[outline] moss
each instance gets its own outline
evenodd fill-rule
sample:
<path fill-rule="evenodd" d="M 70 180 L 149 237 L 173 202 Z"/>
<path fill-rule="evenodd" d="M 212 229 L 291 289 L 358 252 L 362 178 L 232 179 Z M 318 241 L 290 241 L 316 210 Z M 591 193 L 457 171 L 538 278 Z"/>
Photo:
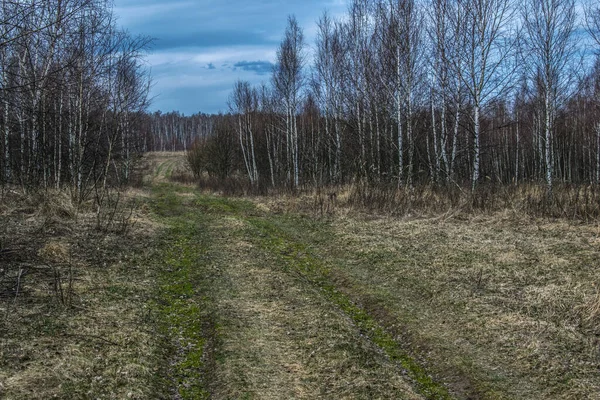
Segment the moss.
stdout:
<path fill-rule="evenodd" d="M 153 205 L 156 212 L 169 227 L 164 239 L 163 268 L 159 278 L 160 283 L 154 306 L 159 316 L 160 329 L 169 350 L 165 353 L 175 354 L 172 367 L 168 373 L 168 378 L 175 387 L 181 399 L 201 399 L 210 397 L 206 383 L 205 346 L 209 339 L 206 327 L 210 325 L 209 320 L 211 303 L 201 259 L 208 249 L 209 238 L 204 227 L 206 223 L 205 216 L 183 206 L 181 198 L 176 195 L 180 187 L 166 184 L 155 187 L 156 200 Z"/>
<path fill-rule="evenodd" d="M 234 214 L 247 213 L 256 209 L 252 202 L 246 200 L 226 198 L 217 196 L 202 195 L 198 195 L 194 201 L 193 205 L 209 213 L 226 214 Z"/>

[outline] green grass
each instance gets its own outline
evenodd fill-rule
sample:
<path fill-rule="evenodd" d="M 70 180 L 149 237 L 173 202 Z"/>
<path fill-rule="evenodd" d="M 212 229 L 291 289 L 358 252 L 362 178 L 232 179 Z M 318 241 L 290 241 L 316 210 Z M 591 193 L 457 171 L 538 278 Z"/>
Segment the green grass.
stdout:
<path fill-rule="evenodd" d="M 167 225 L 163 240 L 163 250 L 162 269 L 159 275 L 159 285 L 155 307 L 158 313 L 160 326 L 171 361 L 172 366 L 168 371 L 168 380 L 182 399 L 202 399 L 211 397 L 206 389 L 207 379 L 210 375 L 204 351 L 215 332 L 214 318 L 211 314 L 211 295 L 206 278 L 206 263 L 204 259 L 210 245 L 210 238 L 206 227 L 208 215 L 197 211 L 189 206 L 178 194 L 182 193 L 181 187 L 168 184 L 154 186 L 154 199 L 153 207 L 161 222 Z"/>

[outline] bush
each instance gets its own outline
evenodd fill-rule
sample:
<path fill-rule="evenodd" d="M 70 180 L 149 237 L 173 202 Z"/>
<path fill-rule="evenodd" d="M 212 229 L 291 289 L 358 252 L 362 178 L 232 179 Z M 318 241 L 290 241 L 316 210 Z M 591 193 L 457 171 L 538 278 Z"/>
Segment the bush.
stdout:
<path fill-rule="evenodd" d="M 195 141 L 186 155 L 187 162 L 195 177 L 200 178 L 204 172 L 208 173 L 210 177 L 216 177 L 220 179 L 226 179 L 231 175 L 234 169 L 234 163 L 236 147 L 235 136 L 235 130 L 230 119 L 225 117 L 216 119 L 213 136 L 200 140 Z"/>
<path fill-rule="evenodd" d="M 196 140 L 189 149 L 186 154 L 186 161 L 189 167 L 196 178 L 200 177 L 206 169 L 205 153 L 205 143 L 203 143 L 198 140 Z"/>

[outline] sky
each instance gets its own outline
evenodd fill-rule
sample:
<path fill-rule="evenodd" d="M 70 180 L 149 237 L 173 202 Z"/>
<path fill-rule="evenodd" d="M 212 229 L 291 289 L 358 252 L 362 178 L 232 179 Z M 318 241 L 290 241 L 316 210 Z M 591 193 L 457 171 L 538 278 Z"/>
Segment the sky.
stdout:
<path fill-rule="evenodd" d="M 316 35 L 316 22 L 325 10 L 335 17 L 343 15 L 347 6 L 344 0 L 144 0 L 114 0 L 119 25 L 134 35 L 145 35 L 155 39 L 147 59 L 153 81 L 151 111 L 179 111 L 186 115 L 201 112 L 208 113 L 227 112 L 227 99 L 236 80 L 241 79 L 256 84 L 269 81 L 278 46 L 283 36 L 289 15 L 295 15 L 304 31 L 307 46 L 313 46 Z"/>

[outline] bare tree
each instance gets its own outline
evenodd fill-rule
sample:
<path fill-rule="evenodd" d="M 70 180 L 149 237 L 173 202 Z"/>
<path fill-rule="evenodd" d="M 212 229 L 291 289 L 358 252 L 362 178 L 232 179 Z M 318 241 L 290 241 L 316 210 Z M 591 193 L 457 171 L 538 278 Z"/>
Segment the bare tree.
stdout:
<path fill-rule="evenodd" d="M 408 141 L 408 163 L 407 182 L 408 186 L 413 186 L 413 179 L 415 148 L 414 118 L 415 104 L 419 95 L 419 88 L 422 83 L 424 67 L 423 36 L 423 29 L 424 19 L 421 11 L 414 0 L 391 1 L 391 15 L 393 47 L 396 54 L 395 64 L 396 76 L 396 92 L 398 107 L 398 111 L 404 109 L 406 128 L 406 133 Z M 399 126 L 402 121 L 398 117 Z M 401 183 L 401 174 L 398 182 Z"/>
<path fill-rule="evenodd" d="M 340 87 L 343 77 L 342 71 L 344 58 L 342 44 L 340 40 L 340 27 L 325 12 L 318 22 L 318 29 L 316 44 L 315 67 L 312 82 L 313 91 L 321 107 L 324 118 L 324 124 L 325 134 L 328 146 L 329 170 L 330 181 L 341 183 L 342 175 L 341 165 L 342 155 L 342 136 L 339 113 L 341 106 L 341 99 Z"/>
<path fill-rule="evenodd" d="M 298 56 L 300 30 L 295 22 L 290 23 L 278 52 L 271 85 L 265 85 L 257 91 L 247 86 L 242 92 L 255 92 L 251 113 L 239 112 L 241 116 L 251 114 L 252 135 L 243 132 L 237 165 L 244 166 L 247 174 L 270 178 L 271 186 L 284 185 L 338 183 L 356 179 L 369 185 L 377 185 L 393 181 L 409 186 L 432 181 L 459 185 L 469 182 L 473 191 L 483 175 L 494 183 L 547 179 L 546 155 L 550 156 L 554 175 L 570 182 L 582 182 L 600 177 L 600 131 L 593 130 L 597 120 L 592 91 L 579 84 L 577 92 L 566 80 L 546 91 L 537 50 L 530 48 L 531 38 L 526 26 L 520 27 L 519 8 L 512 0 L 431 0 L 427 19 L 420 2 L 385 0 L 377 1 L 355 0 L 350 5 L 347 17 L 334 22 L 326 13 L 319 21 L 309 92 L 303 93 L 302 57 Z M 184 117 L 173 114 L 178 123 L 162 117 L 157 119 L 155 144 L 161 148 L 185 145 L 185 138 L 193 135 Z M 546 113 L 542 94 L 554 92 L 553 111 Z M 550 140 L 546 140 L 546 115 L 552 115 Z M 538 20 L 534 9 L 526 16 L 532 21 Z M 526 31 L 526 41 L 521 41 L 520 28 Z M 570 63 L 578 61 L 575 53 L 569 54 Z M 516 58 L 522 49 L 527 59 Z"/>
<path fill-rule="evenodd" d="M 68 183 L 73 190 L 73 196 L 80 199 L 91 193 L 96 185 L 106 188 L 111 160 L 116 170 L 110 175 L 116 181 L 128 178 L 130 162 L 134 153 L 140 150 L 138 139 L 141 135 L 137 116 L 147 108 L 149 76 L 142 61 L 149 40 L 142 38 L 133 38 L 116 28 L 113 11 L 108 2 L 91 0 L 3 1 L 0 8 L 0 101 L 2 124 L 0 133 L 2 150 L 2 183 L 21 183 L 24 188 L 37 185 L 60 187 Z M 114 148 L 118 140 L 122 146 Z M 116 162 L 124 169 L 119 171 Z"/>
<path fill-rule="evenodd" d="M 595 42 L 597 48 L 600 49 L 600 6 L 596 5 L 595 7 L 590 4 L 585 10 L 585 18 L 587 31 Z M 596 122 L 594 127 L 596 146 L 596 172 L 595 183 L 600 185 L 600 117 Z M 596 93 L 596 102 L 600 105 L 600 93 Z"/>
<path fill-rule="evenodd" d="M 587 31 L 595 42 L 596 46 L 600 47 L 600 6 L 594 3 L 590 3 L 585 9 L 585 19 Z"/>
<path fill-rule="evenodd" d="M 244 81 L 237 81 L 234 86 L 234 90 L 230 102 L 230 108 L 238 115 L 238 134 L 243 157 L 249 179 L 252 184 L 257 183 L 259 178 L 256 160 L 254 141 L 253 120 L 258 108 L 258 94 L 256 90 L 252 88 L 248 82 Z"/>
<path fill-rule="evenodd" d="M 464 51 L 457 40 L 461 35 L 460 31 L 464 26 L 463 20 L 456 7 L 456 2 L 449 0 L 433 0 L 428 14 L 429 18 L 427 26 L 429 39 L 432 46 L 429 69 L 431 73 L 432 131 L 435 160 L 436 176 L 440 174 L 443 164 L 446 183 L 454 180 L 454 173 L 458 148 L 458 139 L 461 120 L 463 93 L 463 84 L 455 71 L 462 70 L 460 52 Z M 436 124 L 436 113 L 439 117 Z"/>
<path fill-rule="evenodd" d="M 462 0 L 457 3 L 457 7 L 451 20 L 455 43 L 464 50 L 457 52 L 457 57 L 453 62 L 453 73 L 457 74 L 469 95 L 472 111 L 471 117 L 472 123 L 473 151 L 472 167 L 472 189 L 475 189 L 480 177 L 481 155 L 481 117 L 482 107 L 490 101 L 503 95 L 511 83 L 516 69 L 513 57 L 517 41 L 517 32 L 513 31 L 515 9 L 511 0 Z"/>
<path fill-rule="evenodd" d="M 288 173 L 289 179 L 294 187 L 298 187 L 300 172 L 299 145 L 297 115 L 301 93 L 304 84 L 303 69 L 305 61 L 304 44 L 304 37 L 303 32 L 294 16 L 290 16 L 283 40 L 277 52 L 277 65 L 273 73 L 273 82 L 275 90 L 284 102 L 285 114 L 287 159 L 289 163 Z"/>
<path fill-rule="evenodd" d="M 536 82 L 541 102 L 542 128 L 544 143 L 545 174 L 548 196 L 552 196 L 552 186 L 554 174 L 553 144 L 554 130 L 557 109 L 569 94 L 569 88 L 573 83 L 571 77 L 572 67 L 577 50 L 574 32 L 576 19 L 575 4 L 574 0 L 529 0 L 523 8 L 523 17 L 526 34 L 527 48 L 526 64 L 531 78 Z"/>

